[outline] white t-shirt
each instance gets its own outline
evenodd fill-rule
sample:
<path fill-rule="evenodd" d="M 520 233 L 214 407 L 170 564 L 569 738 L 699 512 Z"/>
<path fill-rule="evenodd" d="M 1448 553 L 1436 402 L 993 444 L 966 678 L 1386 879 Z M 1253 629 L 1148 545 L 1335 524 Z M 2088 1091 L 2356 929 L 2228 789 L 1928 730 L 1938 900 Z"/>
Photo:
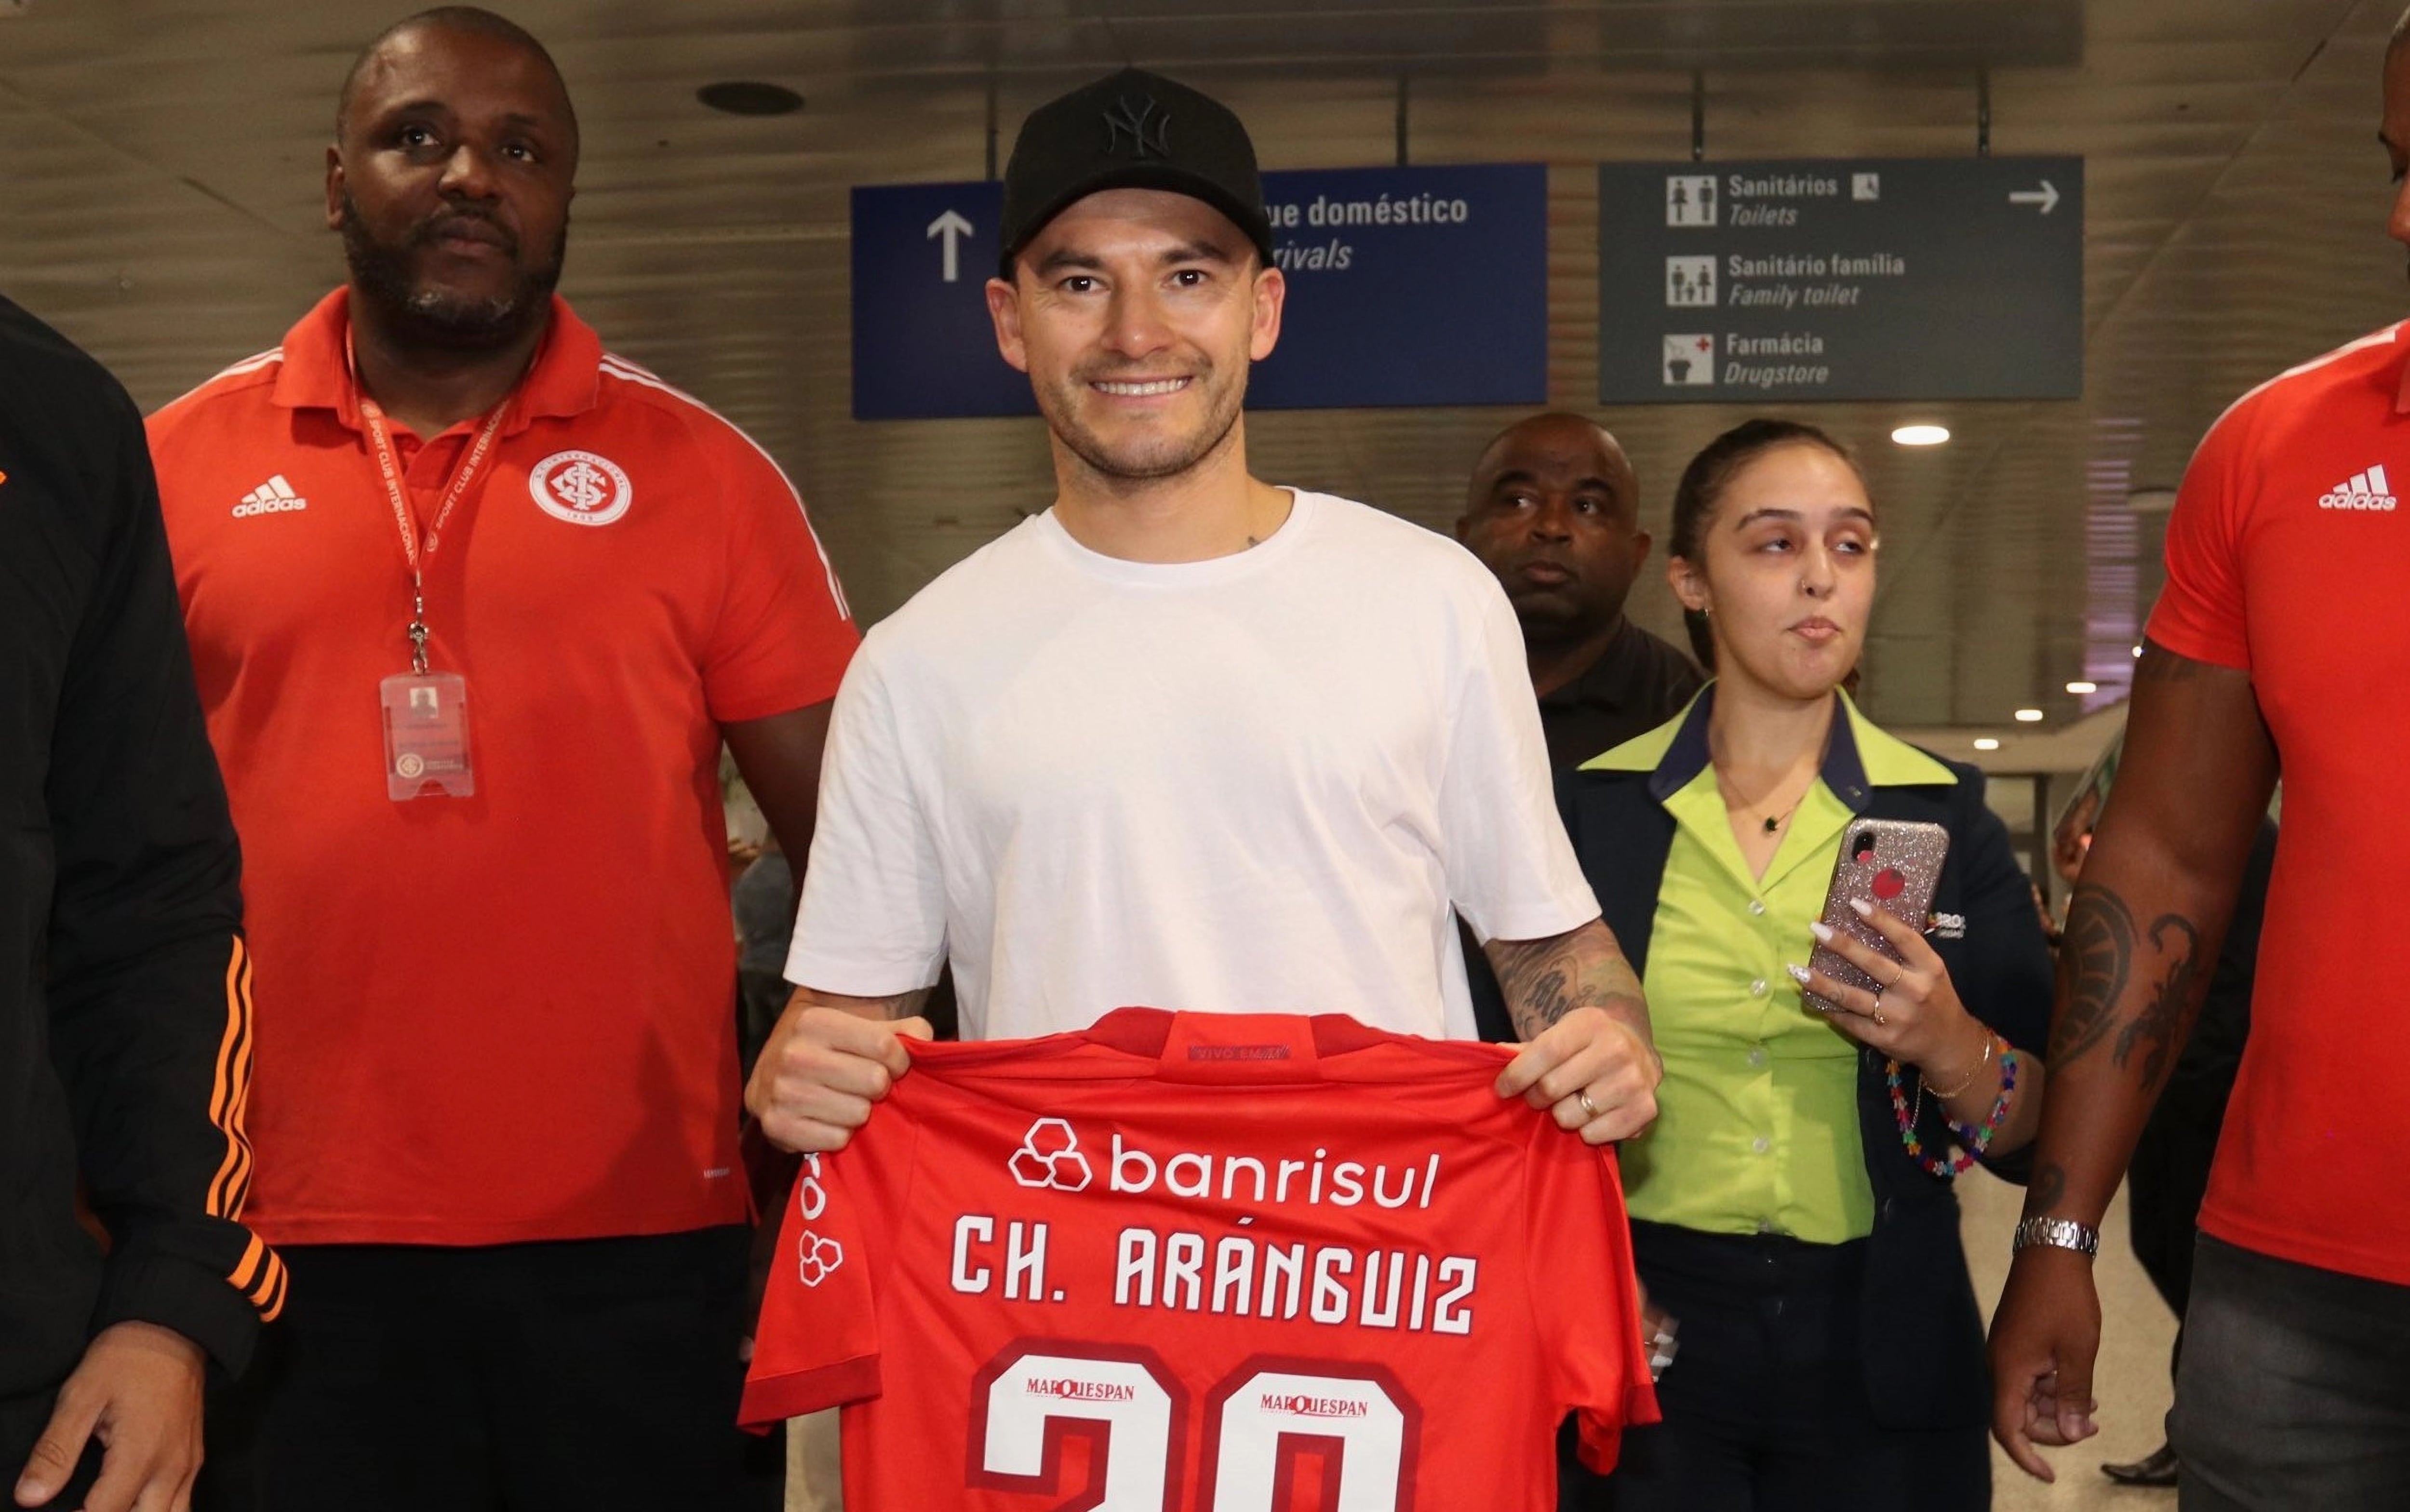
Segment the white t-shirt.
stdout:
<path fill-rule="evenodd" d="M 950 952 L 965 1039 L 1009 1038 L 1082 1029 L 1121 1005 L 1215 1011 L 1345 1012 L 1377 1027 L 1433 1037 L 1472 1038 L 1474 1027 L 1451 903 L 1483 939 L 1553 938 L 1600 915 L 1558 816 L 1519 626 L 1493 576 L 1453 541 L 1356 502 L 1298 490 L 1288 520 L 1258 547 L 1203 562 L 1151 565 L 1105 557 L 1078 545 L 1049 512 L 1028 520 L 945 574 L 867 634 L 835 701 L 812 849 L 787 977 L 824 992 L 882 997 L 931 984 Z"/>

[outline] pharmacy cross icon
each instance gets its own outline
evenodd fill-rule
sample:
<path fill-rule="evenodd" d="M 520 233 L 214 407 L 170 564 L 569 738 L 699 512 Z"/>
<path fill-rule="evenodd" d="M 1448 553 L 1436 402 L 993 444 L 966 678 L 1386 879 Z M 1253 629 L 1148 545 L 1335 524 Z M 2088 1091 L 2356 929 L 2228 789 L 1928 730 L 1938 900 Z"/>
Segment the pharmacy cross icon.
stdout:
<path fill-rule="evenodd" d="M 1663 339 L 1663 383 L 1670 386 L 1696 386 L 1712 385 L 1714 382 L 1715 340 L 1712 336 L 1702 334 L 1668 334 Z"/>

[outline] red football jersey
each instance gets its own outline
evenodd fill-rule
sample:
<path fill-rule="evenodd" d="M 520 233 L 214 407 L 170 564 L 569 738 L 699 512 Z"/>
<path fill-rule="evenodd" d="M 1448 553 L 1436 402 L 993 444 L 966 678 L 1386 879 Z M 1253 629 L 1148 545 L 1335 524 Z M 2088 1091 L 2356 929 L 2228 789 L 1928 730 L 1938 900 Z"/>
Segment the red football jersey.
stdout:
<path fill-rule="evenodd" d="M 742 1417 L 755 1426 L 841 1403 L 847 1506 L 987 1512 L 1394 1512 L 1554 1508 L 1556 1425 L 1577 1409 L 1591 1462 L 1611 1465 L 1621 1424 L 1657 1418 L 1640 1333 L 1634 1278 L 1614 1158 L 1492 1089 L 1506 1049 L 1392 1036 L 1344 1018 L 1193 1014 L 1128 1008 L 1079 1033 L 1023 1041 L 915 1046 L 913 1066 L 847 1151 L 808 1161 L 790 1205 L 756 1342 Z"/>

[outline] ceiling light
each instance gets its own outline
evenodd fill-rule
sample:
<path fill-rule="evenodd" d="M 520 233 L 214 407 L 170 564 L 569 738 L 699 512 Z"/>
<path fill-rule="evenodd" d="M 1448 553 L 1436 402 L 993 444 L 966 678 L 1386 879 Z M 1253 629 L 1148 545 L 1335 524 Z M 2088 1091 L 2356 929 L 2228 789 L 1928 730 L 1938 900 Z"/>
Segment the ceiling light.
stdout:
<path fill-rule="evenodd" d="M 733 80 L 707 84 L 697 90 L 697 100 L 710 109 L 729 114 L 753 117 L 785 115 L 800 110 L 806 103 L 801 95 L 781 85 L 759 81 Z"/>
<path fill-rule="evenodd" d="M 2044 712 L 2038 708 L 2021 708 L 2014 711 L 2014 718 L 2020 722 L 2030 723 L 2040 722 L 2045 717 Z"/>
<path fill-rule="evenodd" d="M 1904 446 L 1932 446 L 1945 443 L 1952 438 L 1948 428 L 1936 424 L 1909 424 L 1894 429 L 1890 438 L 1897 444 Z"/>
<path fill-rule="evenodd" d="M 1994 737 L 1978 737 L 1971 743 L 1976 750 L 1987 751 L 1998 750 L 2001 746 L 2000 740 Z"/>
<path fill-rule="evenodd" d="M 2083 695 L 2095 693 L 2098 691 L 2097 682 L 2088 680 L 2076 680 L 2066 683 L 2066 691 L 2071 694 Z"/>

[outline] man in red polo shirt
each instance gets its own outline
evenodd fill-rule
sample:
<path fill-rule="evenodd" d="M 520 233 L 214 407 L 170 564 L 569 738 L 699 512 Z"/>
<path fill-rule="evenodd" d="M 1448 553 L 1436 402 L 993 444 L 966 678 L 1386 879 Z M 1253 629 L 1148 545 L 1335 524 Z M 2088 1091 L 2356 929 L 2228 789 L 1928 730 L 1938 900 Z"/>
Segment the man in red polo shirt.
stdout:
<path fill-rule="evenodd" d="M 825 714 L 857 635 L 796 495 L 769 458 L 727 421 L 616 356 L 555 296 L 579 137 L 561 78 L 534 38 L 490 12 L 446 8 L 402 22 L 364 52 L 346 84 L 327 163 L 328 224 L 342 234 L 351 275 L 268 353 L 240 363 L 156 415 L 151 429 L 205 709 L 233 794 L 259 968 L 254 1219 L 294 1272 L 288 1333 L 234 1432 L 256 1439 L 223 1505 L 283 1508 L 716 1508 L 744 1504 L 737 1430 L 748 1208 L 739 1156 L 733 950 L 716 766 L 724 738 L 790 854 L 806 853 Z"/>
<path fill-rule="evenodd" d="M 2185 1509 L 2399 1506 L 2410 1479 L 2410 1203 L 2403 1199 L 2400 1151 L 2410 1121 L 2410 937 L 2390 915 L 2410 840 L 2398 768 L 2410 717 L 2410 624 L 2402 607 L 2410 561 L 2410 325 L 2388 327 L 2274 379 L 2240 400 L 2209 431 L 2187 472 L 2167 537 L 2168 583 L 2149 624 L 2118 782 L 2106 806 L 2068 916 L 2042 1127 L 2014 1263 L 1993 1329 L 1996 1436 L 2024 1468 L 2050 1478 L 2033 1444 L 2072 1444 L 2094 1433 L 2092 1378 L 2101 1317 L 2089 1264 L 2101 1215 L 2191 1027 L 2279 766 L 2286 781 L 2283 822 L 2262 931 L 2250 1030 L 2202 1208 L 2172 1425 Z M 2387 51 L 2381 134 L 2397 182 L 2390 234 L 2410 245 L 2410 16 Z"/>

